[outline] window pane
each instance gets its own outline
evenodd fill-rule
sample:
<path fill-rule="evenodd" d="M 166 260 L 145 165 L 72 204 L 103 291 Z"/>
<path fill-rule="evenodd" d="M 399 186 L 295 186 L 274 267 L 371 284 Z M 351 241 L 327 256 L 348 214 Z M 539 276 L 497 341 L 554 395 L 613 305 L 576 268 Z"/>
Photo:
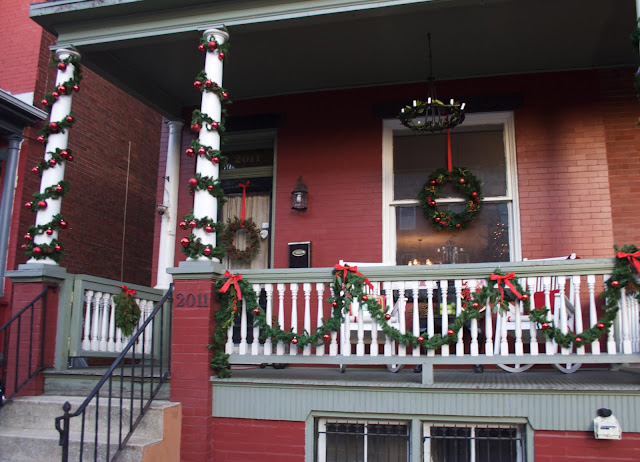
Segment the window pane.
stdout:
<path fill-rule="evenodd" d="M 516 428 L 478 428 L 476 431 L 476 462 L 509 462 L 517 460 L 517 444 L 519 441 Z"/>
<path fill-rule="evenodd" d="M 396 255 L 396 265 L 406 265 L 410 261 L 416 260 L 422 264 L 428 259 L 433 263 L 469 263 L 509 261 L 509 245 L 508 206 L 504 203 L 485 203 L 476 218 L 465 230 L 447 231 L 436 231 L 418 207 L 396 207 L 396 236 L 397 240 Z M 454 206 L 439 205 L 441 210 L 448 209 L 456 211 Z M 406 217 L 415 215 L 414 226 L 410 227 L 412 221 Z M 458 210 L 464 205 L 460 204 Z"/>
<path fill-rule="evenodd" d="M 470 459 L 470 446 L 471 428 L 447 427 L 431 427 L 431 462 L 468 462 Z"/>
<path fill-rule="evenodd" d="M 388 424 L 368 424 L 367 447 L 368 462 L 406 461 L 408 456 L 409 433 L 407 425 Z"/>
<path fill-rule="evenodd" d="M 326 440 L 327 462 L 364 462 L 364 425 L 353 423 L 327 423 L 326 430 Z"/>
<path fill-rule="evenodd" d="M 502 126 L 491 126 L 489 127 L 472 127 L 475 131 L 461 131 L 457 129 L 451 132 L 452 160 L 453 166 L 466 167 L 482 182 L 483 197 L 506 195 L 506 173 L 505 152 Z M 407 131 L 399 131 L 394 134 L 393 158 L 394 164 L 394 200 L 415 199 L 425 183 L 429 174 L 437 168 L 447 168 L 447 147 L 446 134 L 414 135 Z M 460 197 L 455 187 L 449 191 L 443 191 L 443 196 Z"/>

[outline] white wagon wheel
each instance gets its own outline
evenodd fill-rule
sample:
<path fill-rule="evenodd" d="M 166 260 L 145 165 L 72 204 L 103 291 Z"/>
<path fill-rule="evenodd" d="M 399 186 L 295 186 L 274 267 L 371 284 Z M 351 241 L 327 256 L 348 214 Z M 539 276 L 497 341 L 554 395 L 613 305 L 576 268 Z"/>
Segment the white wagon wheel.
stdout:
<path fill-rule="evenodd" d="M 553 366 L 562 372 L 567 374 L 572 373 L 576 371 L 580 368 L 582 364 L 580 363 L 567 363 L 563 364 L 553 364 Z"/>
<path fill-rule="evenodd" d="M 508 372 L 515 373 L 523 372 L 529 369 L 534 365 L 532 364 L 497 364 L 499 367 Z"/>

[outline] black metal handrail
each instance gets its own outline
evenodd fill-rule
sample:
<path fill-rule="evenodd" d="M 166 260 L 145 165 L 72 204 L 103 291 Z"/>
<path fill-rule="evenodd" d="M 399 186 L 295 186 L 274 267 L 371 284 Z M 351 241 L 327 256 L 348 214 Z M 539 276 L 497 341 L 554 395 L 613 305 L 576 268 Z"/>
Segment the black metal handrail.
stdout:
<path fill-rule="evenodd" d="M 93 443 L 93 460 L 115 461 L 124 449 L 131 436 L 149 407 L 170 375 L 170 345 L 165 359 L 164 350 L 165 340 L 168 346 L 171 339 L 171 317 L 173 305 L 173 284 L 157 305 L 130 340 L 81 405 L 72 414 L 70 402 L 66 402 L 63 406 L 64 415 L 55 418 L 55 426 L 60 434 L 59 444 L 62 448 L 62 462 L 69 461 L 69 439 L 71 418 L 81 416 L 78 461 L 84 460 L 85 432 L 88 406 L 95 398 L 95 406 L 93 430 L 94 434 L 93 439 L 85 444 Z M 99 412 L 100 392 L 107 383 L 106 397 L 108 404 L 106 423 L 106 441 L 99 440 L 100 428 Z M 151 332 L 155 332 L 151 342 L 151 353 L 145 358 L 145 343 L 148 325 L 154 321 L 159 312 L 160 324 L 159 329 L 152 325 Z M 125 402 L 124 394 L 125 365 L 131 368 L 131 374 L 129 396 L 126 400 L 129 408 L 129 416 L 124 416 Z M 113 387 L 114 372 L 119 369 L 119 399 L 113 397 Z M 135 345 L 140 337 L 143 345 L 139 366 L 137 363 Z M 136 370 L 140 366 L 139 397 L 134 397 Z M 148 397 L 145 399 L 145 366 L 149 371 Z M 104 458 L 99 456 L 99 443 L 105 443 Z M 157 361 L 154 354 L 156 342 L 160 347 Z M 165 304 L 168 304 L 168 319 L 165 319 Z M 168 321 L 168 332 L 165 337 L 165 321 Z M 117 444 L 115 452 L 111 455 L 111 446 Z M 117 421 L 112 430 L 112 415 Z M 156 363 L 158 368 L 158 376 L 154 376 Z"/>
<path fill-rule="evenodd" d="M 0 337 L 2 341 L 3 362 L 0 377 L 0 408 L 9 400 L 15 396 L 28 382 L 46 367 L 44 361 L 47 303 L 46 293 L 50 290 L 56 291 L 58 286 L 50 285 L 45 285 L 40 293 L 27 305 L 0 327 Z M 35 304 L 42 298 L 42 318 L 39 325 L 41 338 L 39 347 L 34 348 L 33 339 L 36 326 L 34 322 Z M 29 323 L 29 338 L 27 352 L 21 342 L 22 338 L 23 319 L 28 316 L 27 311 L 30 311 L 30 318 L 24 321 Z M 26 373 L 21 367 L 20 354 L 29 356 Z M 9 343 L 12 337 L 12 333 L 15 340 L 15 357 L 9 351 Z M 6 396 L 9 383 L 8 376 L 11 371 L 13 386 L 11 393 Z M 15 367 L 9 367 L 13 359 L 15 359 Z M 38 361 L 34 364 L 34 355 Z M 14 332 L 13 327 L 17 327 Z"/>

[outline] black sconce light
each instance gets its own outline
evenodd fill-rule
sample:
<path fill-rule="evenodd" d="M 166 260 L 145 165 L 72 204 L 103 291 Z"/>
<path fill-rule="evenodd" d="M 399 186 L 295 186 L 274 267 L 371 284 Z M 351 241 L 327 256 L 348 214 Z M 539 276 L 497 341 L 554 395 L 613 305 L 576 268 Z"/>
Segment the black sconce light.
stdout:
<path fill-rule="evenodd" d="M 299 176 L 298 183 L 292 192 L 292 209 L 297 210 L 303 211 L 307 209 L 307 205 L 308 187 L 302 182 L 302 178 L 303 177 Z"/>

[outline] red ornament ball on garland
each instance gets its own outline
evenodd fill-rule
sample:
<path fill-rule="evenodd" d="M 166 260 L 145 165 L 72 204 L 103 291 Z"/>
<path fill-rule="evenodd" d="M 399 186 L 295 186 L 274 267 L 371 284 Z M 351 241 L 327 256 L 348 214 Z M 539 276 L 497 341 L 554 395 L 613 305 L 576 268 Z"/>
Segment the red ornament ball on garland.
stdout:
<path fill-rule="evenodd" d="M 28 233 L 24 235 L 24 239 L 31 242 L 32 238 L 31 234 Z"/>
<path fill-rule="evenodd" d="M 30 209 L 31 209 L 33 204 L 31 203 L 33 202 L 27 202 L 24 204 L 25 208 Z"/>
<path fill-rule="evenodd" d="M 480 306 L 478 302 L 473 302 L 472 305 L 472 307 L 476 309 L 480 307 L 478 306 Z"/>
<path fill-rule="evenodd" d="M 75 122 L 74 121 L 74 118 L 72 116 L 68 116 L 65 118 L 66 122 L 71 123 Z"/>
<path fill-rule="evenodd" d="M 179 227 L 184 230 L 188 229 L 187 228 L 187 225 L 185 221 L 181 221 L 179 224 Z"/>
<path fill-rule="evenodd" d="M 207 256 L 211 255 L 212 251 L 213 250 L 209 247 L 207 247 L 203 250 L 203 254 L 206 256 Z"/>
<path fill-rule="evenodd" d="M 384 315 L 385 319 L 387 320 L 391 319 L 391 315 L 387 313 L 387 314 Z"/>
<path fill-rule="evenodd" d="M 59 97 L 61 95 L 57 92 L 52 92 L 52 94 L 53 98 L 57 100 Z"/>
<path fill-rule="evenodd" d="M 457 229 L 461 228 L 461 224 L 459 222 L 457 225 L 456 223 L 456 228 L 459 228 Z"/>
<path fill-rule="evenodd" d="M 48 162 L 51 167 L 55 167 L 53 166 L 57 165 L 57 161 L 54 159 L 50 159 L 49 162 Z"/>
<path fill-rule="evenodd" d="M 217 164 L 219 163 L 219 157 L 214 157 L 211 159 L 212 163 Z"/>
<path fill-rule="evenodd" d="M 218 45 L 216 41 L 209 41 L 207 45 L 208 49 L 211 51 L 217 49 Z"/>
<path fill-rule="evenodd" d="M 331 303 L 331 306 L 334 308 L 338 306 L 337 301 L 336 303 L 335 301 Z"/>
<path fill-rule="evenodd" d="M 210 88 L 212 87 L 213 83 L 211 80 L 206 80 L 205 83 L 205 87 Z"/>
<path fill-rule="evenodd" d="M 57 122 L 51 122 L 49 126 L 49 128 L 53 131 L 57 131 L 59 127 Z"/>
<path fill-rule="evenodd" d="M 201 81 L 197 80 L 195 82 L 194 80 L 193 86 L 197 89 L 201 89 L 203 85 L 203 83 Z"/>
<path fill-rule="evenodd" d="M 214 188 L 213 185 L 208 185 L 207 188 L 208 191 L 213 191 Z"/>
<path fill-rule="evenodd" d="M 67 221 L 61 220 L 59 224 L 60 228 L 62 229 L 66 229 L 68 225 Z"/>
<path fill-rule="evenodd" d="M 522 300 L 524 301 L 528 301 L 529 299 L 529 295 L 525 293 L 526 294 L 522 294 Z"/>
<path fill-rule="evenodd" d="M 429 206 L 431 207 L 435 207 L 436 205 L 436 201 L 432 200 L 431 199 L 428 203 Z"/>
<path fill-rule="evenodd" d="M 577 343 L 583 342 L 582 341 L 581 337 L 576 337 L 575 340 L 576 344 Z"/>
<path fill-rule="evenodd" d="M 447 332 L 447 336 L 452 337 L 450 336 L 454 336 L 454 331 L 450 329 Z"/>
<path fill-rule="evenodd" d="M 181 241 L 180 240 L 182 246 L 186 248 L 187 246 L 188 248 L 190 244 L 190 240 L 189 239 L 185 237 L 186 238 L 182 238 Z"/>
<path fill-rule="evenodd" d="M 366 302 L 368 299 L 367 295 L 363 295 L 362 297 L 362 301 Z"/>
<path fill-rule="evenodd" d="M 53 229 L 49 228 L 44 232 L 48 235 L 51 236 L 53 233 Z"/>
<path fill-rule="evenodd" d="M 44 200 L 42 200 L 38 202 L 38 208 L 42 210 L 47 208 L 48 205 L 46 201 Z"/>
<path fill-rule="evenodd" d="M 296 344 L 298 343 L 298 339 L 294 337 L 291 341 L 292 344 Z"/>
<path fill-rule="evenodd" d="M 420 344 L 424 342 L 424 337 L 420 336 L 417 339 L 418 343 L 420 343 Z"/>
<path fill-rule="evenodd" d="M 32 251 L 34 255 L 38 256 L 42 255 L 42 248 L 41 248 L 37 246 L 35 247 L 34 247 Z"/>
<path fill-rule="evenodd" d="M 196 228 L 197 224 L 198 223 L 194 220 L 191 220 L 189 223 L 189 227 L 193 229 L 194 228 Z"/>
<path fill-rule="evenodd" d="M 31 169 L 32 173 L 37 174 L 41 173 L 40 172 L 40 169 L 38 167 L 34 167 Z"/>
<path fill-rule="evenodd" d="M 69 162 L 73 162 L 74 158 L 73 155 L 69 154 L 67 158 L 67 159 Z"/>
<path fill-rule="evenodd" d="M 54 249 L 56 252 L 60 252 L 62 249 L 60 245 L 56 244 L 54 247 Z"/>
<path fill-rule="evenodd" d="M 204 155 L 206 152 L 205 148 L 204 147 L 200 147 L 198 150 L 198 154 L 200 155 Z"/>
<path fill-rule="evenodd" d="M 326 333 L 323 335 L 323 339 L 325 340 L 329 340 L 330 339 L 330 335 Z"/>
<path fill-rule="evenodd" d="M 77 85 L 73 85 L 72 89 L 73 89 L 74 92 L 79 92 L 80 87 Z"/>
<path fill-rule="evenodd" d="M 205 228 L 205 232 L 208 233 L 214 232 L 213 231 L 213 227 L 209 225 L 208 224 Z"/>
<path fill-rule="evenodd" d="M 195 178 L 190 178 L 188 182 L 189 186 L 190 186 L 194 188 L 198 186 L 198 180 Z"/>
<path fill-rule="evenodd" d="M 615 288 L 619 287 L 619 281 L 615 280 L 613 281 L 612 281 L 610 285 L 611 285 L 611 287 Z"/>
<path fill-rule="evenodd" d="M 203 44 L 199 44 L 201 45 L 198 45 L 198 50 L 201 51 L 205 51 L 205 46 Z"/>
<path fill-rule="evenodd" d="M 25 250 L 27 248 L 27 244 L 22 244 L 21 247 L 21 249 Z"/>
<path fill-rule="evenodd" d="M 195 151 L 191 148 L 187 148 L 185 152 L 188 157 L 194 157 L 195 153 Z"/>
<path fill-rule="evenodd" d="M 66 63 L 62 62 L 59 62 L 57 65 L 57 67 L 58 69 L 63 71 L 66 70 L 67 66 Z"/>
<path fill-rule="evenodd" d="M 49 104 L 48 100 L 44 99 L 42 99 L 41 102 L 42 105 L 46 107 L 46 106 L 50 105 Z"/>
<path fill-rule="evenodd" d="M 41 143 L 44 143 L 45 141 L 45 140 L 44 136 L 41 136 L 41 135 L 37 137 L 37 141 Z"/>
<path fill-rule="evenodd" d="M 459 180 L 459 184 L 465 184 L 466 181 L 465 178 L 460 178 Z"/>
<path fill-rule="evenodd" d="M 63 159 L 67 159 L 69 156 L 69 152 L 66 150 L 62 150 L 60 153 L 60 154 Z"/>
<path fill-rule="evenodd" d="M 605 329 L 605 325 L 602 323 L 598 323 L 597 326 L 598 329 L 603 330 Z"/>
<path fill-rule="evenodd" d="M 211 124 L 212 129 L 217 129 L 219 127 L 219 123 L 215 121 L 214 120 Z"/>
<path fill-rule="evenodd" d="M 476 191 L 472 191 L 474 192 L 471 192 L 470 196 L 475 199 L 476 198 L 478 197 L 478 193 Z"/>
<path fill-rule="evenodd" d="M 259 308 L 255 308 L 253 311 L 254 314 L 258 315 L 260 313 L 260 309 Z"/>
<path fill-rule="evenodd" d="M 549 324 L 545 322 L 546 323 L 542 323 L 541 327 L 544 331 L 545 330 L 549 328 Z"/>
<path fill-rule="evenodd" d="M 61 85 L 57 87 L 57 91 L 62 95 L 66 94 L 67 92 L 66 87 L 62 85 Z"/>
<path fill-rule="evenodd" d="M 219 52 L 218 57 L 220 61 L 224 60 L 225 56 L 225 53 L 223 52 Z"/>
<path fill-rule="evenodd" d="M 201 126 L 197 123 L 191 125 L 191 131 L 194 132 L 199 132 L 201 130 Z"/>
<path fill-rule="evenodd" d="M 222 98 L 226 100 L 227 98 L 228 100 L 228 96 L 229 96 L 227 92 L 222 92 L 221 94 Z"/>

